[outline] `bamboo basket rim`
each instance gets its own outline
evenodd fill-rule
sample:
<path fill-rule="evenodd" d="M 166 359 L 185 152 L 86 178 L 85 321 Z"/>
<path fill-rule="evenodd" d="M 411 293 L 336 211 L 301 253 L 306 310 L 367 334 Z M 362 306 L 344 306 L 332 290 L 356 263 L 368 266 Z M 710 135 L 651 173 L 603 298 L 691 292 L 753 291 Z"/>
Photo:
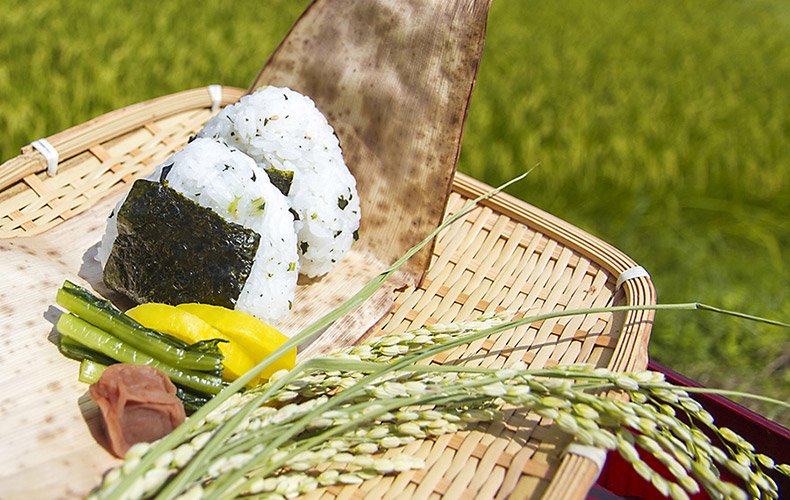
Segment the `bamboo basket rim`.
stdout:
<path fill-rule="evenodd" d="M 47 138 L 60 152 L 62 163 L 86 153 L 92 153 L 97 144 L 112 140 L 133 130 L 144 128 L 154 121 L 178 114 L 211 107 L 213 102 L 206 86 L 160 97 L 112 111 L 87 122 L 55 134 Z M 482 202 L 482 206 L 519 224 L 538 231 L 553 241 L 570 249 L 600 266 L 609 276 L 606 283 L 611 286 L 622 273 L 637 266 L 632 259 L 608 243 L 526 202 L 506 193 L 500 193 Z M 627 327 L 618 338 L 609 366 L 618 372 L 645 368 L 647 364 L 647 345 L 654 311 L 635 311 L 628 314 L 623 322 Z M 565 454 L 545 493 L 546 497 L 568 495 L 568 484 L 579 484 L 570 497 L 582 497 L 594 483 L 602 465 L 588 455 Z M 36 181 L 43 185 L 59 180 L 57 176 L 45 178 L 46 162 L 39 152 L 26 145 L 20 155 L 0 165 L 0 197 L 12 187 L 22 185 L 28 191 L 35 192 Z M 615 291 L 629 304 L 655 304 L 655 291 L 648 275 L 624 281 Z M 452 182 L 453 192 L 463 197 L 472 198 L 490 189 L 485 183 L 457 171 Z M 246 93 L 242 89 L 222 86 L 222 105 L 230 104 Z M 83 204 L 73 215 L 88 209 L 102 198 L 117 192 L 127 184 L 119 181 L 119 185 L 96 198 L 83 200 Z M 43 234 L 64 221 L 58 220 L 46 227 L 34 228 L 32 234 Z"/>
<path fill-rule="evenodd" d="M 211 107 L 216 104 L 212 97 L 209 85 L 153 98 L 108 112 L 85 122 L 43 138 L 56 148 L 61 163 L 89 150 L 94 145 L 143 126 L 154 120 L 164 118 L 186 110 L 202 107 Z M 500 211 L 523 223 L 532 223 L 541 219 L 556 240 L 569 245 L 578 244 L 588 258 L 605 256 L 610 259 L 610 271 L 617 275 L 637 265 L 635 261 L 612 245 L 549 213 L 505 192 L 501 192 L 487 200 L 482 200 L 481 205 L 490 206 L 501 204 Z M 23 180 L 30 175 L 47 172 L 47 158 L 33 147 L 32 143 L 22 147 L 19 155 L 11 158 L 0 164 L 0 194 L 13 184 Z M 472 197 L 478 196 L 492 188 L 487 185 L 460 171 L 455 171 L 452 188 Z M 241 88 L 222 85 L 220 105 L 224 106 L 235 102 L 250 91 Z M 623 284 L 630 292 L 634 283 L 641 283 L 636 280 L 629 280 Z M 648 291 L 649 287 L 639 291 Z"/>
<path fill-rule="evenodd" d="M 236 101 L 247 92 L 237 87 L 221 86 L 219 100 L 215 102 L 211 89 L 211 85 L 157 97 L 110 111 L 90 120 L 43 138 L 57 150 L 59 164 L 89 150 L 92 145 L 114 138 L 147 123 L 198 107 L 219 105 L 224 106 Z M 22 147 L 19 155 L 11 158 L 0 165 L 0 192 L 31 175 L 41 173 L 47 170 L 47 158 L 33 147 L 32 143 Z"/>

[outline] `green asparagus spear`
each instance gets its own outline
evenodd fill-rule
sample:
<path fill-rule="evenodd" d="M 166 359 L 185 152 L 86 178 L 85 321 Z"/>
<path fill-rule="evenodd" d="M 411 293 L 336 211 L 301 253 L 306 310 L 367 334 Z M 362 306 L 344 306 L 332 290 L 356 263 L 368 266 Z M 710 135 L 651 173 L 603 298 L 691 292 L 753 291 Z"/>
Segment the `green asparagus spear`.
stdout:
<path fill-rule="evenodd" d="M 114 336 L 133 347 L 163 362 L 186 369 L 205 371 L 214 371 L 221 368 L 222 354 L 191 347 L 184 342 L 171 336 L 144 327 L 131 318 L 122 313 L 110 303 L 95 296 L 85 289 L 65 280 L 63 287 L 57 292 L 57 303 L 85 321 Z"/>
<path fill-rule="evenodd" d="M 180 386 L 176 384 L 176 394 L 182 402 L 185 410 L 187 414 L 192 414 L 205 404 L 209 399 L 209 398 Z"/>
<path fill-rule="evenodd" d="M 73 359 L 81 361 L 86 359 L 105 366 L 116 362 L 114 359 L 92 350 L 76 341 L 71 338 L 61 335 L 59 341 L 60 350 L 64 355 Z"/>
<path fill-rule="evenodd" d="M 103 372 L 107 367 L 107 365 L 95 362 L 87 358 L 81 360 L 79 376 L 79 381 L 83 383 L 90 384 L 96 383 L 100 378 Z"/>
<path fill-rule="evenodd" d="M 98 352 L 123 363 L 144 364 L 156 367 L 166 374 L 173 382 L 201 393 L 216 395 L 225 385 L 220 378 L 214 375 L 178 368 L 154 358 L 140 351 L 135 350 L 132 346 L 72 314 L 62 314 L 58 321 L 57 328 L 61 335 L 72 339 L 90 349 Z"/>

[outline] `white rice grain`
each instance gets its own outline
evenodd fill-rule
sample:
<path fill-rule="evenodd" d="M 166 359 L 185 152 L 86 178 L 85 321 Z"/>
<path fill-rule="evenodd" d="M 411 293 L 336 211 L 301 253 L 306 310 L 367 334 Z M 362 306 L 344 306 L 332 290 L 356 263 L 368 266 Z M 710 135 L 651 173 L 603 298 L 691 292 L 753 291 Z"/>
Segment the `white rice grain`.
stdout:
<path fill-rule="evenodd" d="M 360 218 L 360 207 L 355 180 L 345 164 L 338 140 L 332 128 L 310 98 L 288 89 L 270 86 L 242 98 L 237 104 L 227 107 L 208 122 L 198 135 L 220 139 L 248 154 L 263 170 L 275 169 L 293 172 L 293 182 L 287 197 L 298 217 L 293 223 L 298 237 L 298 249 L 301 273 L 311 277 L 323 275 L 332 269 L 351 247 L 357 236 Z"/>

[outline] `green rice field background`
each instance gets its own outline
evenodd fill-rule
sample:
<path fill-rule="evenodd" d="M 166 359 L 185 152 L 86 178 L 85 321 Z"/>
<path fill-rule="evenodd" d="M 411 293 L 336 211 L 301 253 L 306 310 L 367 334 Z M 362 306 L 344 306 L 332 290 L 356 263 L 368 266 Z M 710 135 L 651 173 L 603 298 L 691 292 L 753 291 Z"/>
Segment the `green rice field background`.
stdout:
<path fill-rule="evenodd" d="M 511 193 L 612 243 L 650 271 L 661 302 L 697 301 L 790 322 L 790 4 L 777 0 L 621 1 L 494 1 L 489 20 L 487 43 L 467 122 L 459 170 L 495 185 L 539 163 L 534 173 Z M 21 146 L 111 110 L 157 96 L 214 83 L 246 87 L 307 3 L 303 1 L 227 2 L 146 1 L 78 2 L 0 0 L 0 160 L 15 156 Z M 655 359 L 709 386 L 757 392 L 790 401 L 790 331 L 702 313 L 662 313 L 657 315 L 649 351 Z M 787 426 L 790 413 L 769 405 L 748 404 Z"/>

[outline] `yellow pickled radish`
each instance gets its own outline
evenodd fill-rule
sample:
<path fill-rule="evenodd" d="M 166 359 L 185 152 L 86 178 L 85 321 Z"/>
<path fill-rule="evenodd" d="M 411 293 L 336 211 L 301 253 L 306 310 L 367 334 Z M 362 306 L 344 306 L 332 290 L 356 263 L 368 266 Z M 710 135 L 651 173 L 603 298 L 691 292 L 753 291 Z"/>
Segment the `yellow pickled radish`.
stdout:
<path fill-rule="evenodd" d="M 145 303 L 128 310 L 126 314 L 144 326 L 173 336 L 181 340 L 191 344 L 196 342 L 218 338 L 229 341 L 218 344 L 223 357 L 223 377 L 227 380 L 234 380 L 250 370 L 255 364 L 251 356 L 247 355 L 244 348 L 205 321 L 187 311 L 174 306 L 160 303 Z"/>
<path fill-rule="evenodd" d="M 253 360 L 256 365 L 289 339 L 273 327 L 249 314 L 219 306 L 195 303 L 179 304 L 177 307 L 198 317 L 221 332 L 234 342 L 238 343 Z M 296 347 L 287 352 L 262 371 L 261 378 L 267 379 L 275 372 L 282 369 L 290 370 L 295 366 L 296 358 Z"/>

